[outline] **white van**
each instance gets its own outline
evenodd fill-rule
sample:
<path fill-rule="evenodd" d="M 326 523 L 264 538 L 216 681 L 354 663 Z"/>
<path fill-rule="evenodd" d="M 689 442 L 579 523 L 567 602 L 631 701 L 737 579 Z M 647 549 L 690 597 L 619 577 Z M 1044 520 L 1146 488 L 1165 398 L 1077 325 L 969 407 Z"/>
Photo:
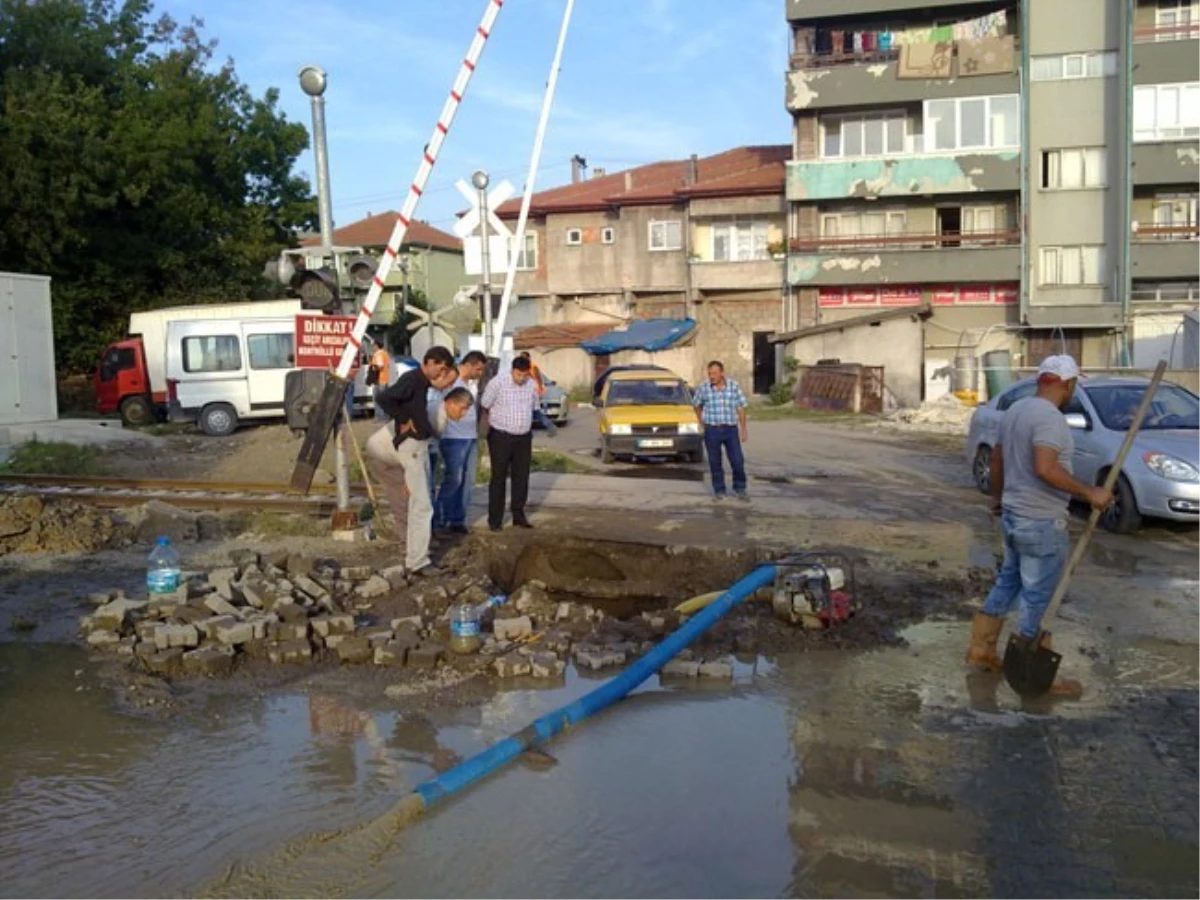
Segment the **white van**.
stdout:
<path fill-rule="evenodd" d="M 241 319 L 172 321 L 167 324 L 166 370 L 169 420 L 174 421 L 194 421 L 208 435 L 221 436 L 231 434 L 243 420 L 279 418 L 285 417 L 285 386 L 288 373 L 294 370 L 294 317 L 274 319 Z M 367 363 L 365 355 L 354 380 L 355 409 L 373 409 L 372 391 L 365 383 Z"/>

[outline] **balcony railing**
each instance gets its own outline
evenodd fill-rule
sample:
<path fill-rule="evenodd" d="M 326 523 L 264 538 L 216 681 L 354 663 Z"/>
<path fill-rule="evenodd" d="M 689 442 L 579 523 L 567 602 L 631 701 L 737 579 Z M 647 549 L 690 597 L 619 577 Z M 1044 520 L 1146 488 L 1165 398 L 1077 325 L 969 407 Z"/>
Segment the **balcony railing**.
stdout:
<path fill-rule="evenodd" d="M 1001 231 L 929 234 L 902 234 L 843 237 L 824 237 L 793 239 L 789 242 L 789 248 L 793 253 L 849 249 L 915 250 L 966 247 L 1005 246 L 1020 244 L 1021 234 L 1016 230 Z"/>
<path fill-rule="evenodd" d="M 1200 224 L 1171 226 L 1153 225 L 1143 225 L 1134 221 L 1132 239 L 1137 242 L 1146 241 L 1189 241 L 1200 240 Z"/>
<path fill-rule="evenodd" d="M 1169 25 L 1134 29 L 1134 43 L 1146 43 L 1185 40 L 1200 38 L 1200 22 L 1188 22 Z"/>
<path fill-rule="evenodd" d="M 792 69 L 821 68 L 843 65 L 898 61 L 900 54 L 900 48 L 877 49 L 858 51 L 815 51 L 791 54 L 790 65 Z"/>

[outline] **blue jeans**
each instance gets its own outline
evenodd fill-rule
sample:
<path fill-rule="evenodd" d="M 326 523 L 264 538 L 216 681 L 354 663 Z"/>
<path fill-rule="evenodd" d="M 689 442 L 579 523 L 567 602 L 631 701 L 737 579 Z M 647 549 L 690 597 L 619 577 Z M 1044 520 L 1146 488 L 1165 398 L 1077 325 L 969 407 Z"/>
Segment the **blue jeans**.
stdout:
<path fill-rule="evenodd" d="M 715 495 L 722 496 L 727 492 L 721 451 L 723 447 L 732 471 L 733 489 L 735 493 L 745 493 L 747 485 L 743 455 L 738 425 L 704 425 L 704 439 L 710 467 L 712 488 Z"/>
<path fill-rule="evenodd" d="M 473 455 L 477 458 L 475 439 L 441 439 L 440 445 L 443 467 L 442 479 L 438 489 L 435 505 L 435 527 L 441 528 L 461 526 L 466 524 L 468 478 L 473 478 L 470 462 Z"/>
<path fill-rule="evenodd" d="M 1015 603 L 1019 603 L 1018 633 L 1032 639 L 1039 633 L 1043 616 L 1066 563 L 1069 552 L 1069 538 L 1065 519 L 1036 519 L 1021 516 L 1006 510 L 1002 514 L 1005 552 L 1002 566 L 994 586 L 985 601 L 984 612 L 993 617 L 1004 618 Z"/>

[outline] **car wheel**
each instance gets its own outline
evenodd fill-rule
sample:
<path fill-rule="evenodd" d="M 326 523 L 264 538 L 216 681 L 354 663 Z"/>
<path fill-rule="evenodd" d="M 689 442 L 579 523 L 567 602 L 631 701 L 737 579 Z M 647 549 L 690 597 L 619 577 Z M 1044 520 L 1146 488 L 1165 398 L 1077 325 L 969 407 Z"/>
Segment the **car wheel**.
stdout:
<path fill-rule="evenodd" d="M 1142 517 L 1138 509 L 1132 488 L 1125 476 L 1120 475 L 1113 492 L 1114 498 L 1112 503 L 1100 518 L 1100 524 L 1108 531 L 1120 534 L 1127 534 L 1137 531 L 1141 525 Z"/>
<path fill-rule="evenodd" d="M 992 449 L 988 446 L 981 443 L 976 452 L 972 467 L 972 472 L 976 486 L 983 494 L 991 494 L 991 476 L 990 472 Z"/>
<path fill-rule="evenodd" d="M 607 441 L 602 441 L 601 448 L 601 462 L 605 464 L 610 464 L 615 461 L 615 457 L 609 448 Z"/>
<path fill-rule="evenodd" d="M 122 423 L 125 427 L 136 428 L 151 424 L 155 418 L 155 411 L 148 397 L 142 396 L 131 396 L 122 401 L 120 408 L 120 414 Z"/>
<path fill-rule="evenodd" d="M 233 433 L 239 424 L 236 412 L 233 407 L 227 404 L 217 403 L 204 407 L 199 417 L 198 423 L 206 435 L 213 436 L 227 436 Z"/>

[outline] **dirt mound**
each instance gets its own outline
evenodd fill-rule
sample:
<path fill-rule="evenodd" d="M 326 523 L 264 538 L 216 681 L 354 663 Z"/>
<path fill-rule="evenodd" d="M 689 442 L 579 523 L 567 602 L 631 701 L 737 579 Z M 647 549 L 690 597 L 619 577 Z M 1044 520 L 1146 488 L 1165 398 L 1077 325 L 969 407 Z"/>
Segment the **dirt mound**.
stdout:
<path fill-rule="evenodd" d="M 966 434 L 975 408 L 965 404 L 951 393 L 936 400 L 925 402 L 918 407 L 901 409 L 886 417 L 881 424 L 908 430 L 947 434 Z"/>
<path fill-rule="evenodd" d="M 0 499 L 0 556 L 10 553 L 25 552 L 93 552 L 114 544 L 119 536 L 119 528 L 106 511 L 70 501 L 46 501 L 34 495 L 15 495 Z"/>

